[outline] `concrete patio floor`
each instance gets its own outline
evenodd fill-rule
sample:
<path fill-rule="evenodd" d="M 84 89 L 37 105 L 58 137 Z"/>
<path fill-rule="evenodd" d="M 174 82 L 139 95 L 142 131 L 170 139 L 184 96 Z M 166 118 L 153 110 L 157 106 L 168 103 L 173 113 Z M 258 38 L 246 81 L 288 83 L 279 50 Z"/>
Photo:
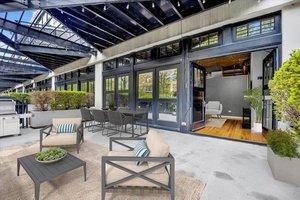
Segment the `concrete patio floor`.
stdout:
<path fill-rule="evenodd" d="M 266 147 L 257 145 L 238 142 L 214 138 L 185 134 L 169 131 L 159 130 L 165 139 L 171 145 L 171 151 L 175 157 L 176 163 L 176 171 L 180 171 L 196 178 L 207 184 L 203 194 L 201 200 L 300 200 L 300 187 L 298 187 L 275 180 L 273 177 L 266 159 Z M 2 138 L 0 138 L 0 150 L 13 146 L 33 143 L 39 141 L 39 130 L 35 129 L 22 129 L 22 135 Z M 99 132 L 92 133 L 85 131 L 85 139 L 108 147 L 108 138 L 104 136 Z"/>

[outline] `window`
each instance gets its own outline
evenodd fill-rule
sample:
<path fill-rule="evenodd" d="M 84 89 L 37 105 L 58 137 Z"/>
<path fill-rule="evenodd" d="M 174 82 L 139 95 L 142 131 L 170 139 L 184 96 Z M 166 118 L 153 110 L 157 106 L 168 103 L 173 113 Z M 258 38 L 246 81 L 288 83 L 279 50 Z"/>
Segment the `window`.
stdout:
<path fill-rule="evenodd" d="M 132 61 L 133 60 L 129 57 L 121 57 L 123 58 L 118 58 L 117 61 L 117 67 L 122 67 L 131 65 Z"/>
<path fill-rule="evenodd" d="M 136 61 L 136 63 L 145 62 L 143 61 L 151 60 L 151 50 L 148 50 L 144 51 L 136 53 L 135 57 Z"/>
<path fill-rule="evenodd" d="M 106 107 L 115 106 L 115 78 L 113 77 L 109 77 L 105 79 L 105 105 Z"/>
<path fill-rule="evenodd" d="M 81 86 L 80 84 L 81 88 L 81 91 L 88 92 L 88 88 L 87 85 L 88 87 L 87 82 L 81 82 Z"/>
<path fill-rule="evenodd" d="M 117 93 L 118 101 L 118 106 L 121 107 L 128 107 L 129 105 L 129 75 L 118 76 L 118 95 Z"/>
<path fill-rule="evenodd" d="M 77 83 L 73 83 L 72 86 L 72 91 L 78 91 L 78 84 Z"/>
<path fill-rule="evenodd" d="M 197 37 L 192 38 L 191 44 L 191 48 L 192 50 L 195 49 L 202 48 L 219 44 L 219 37 L 220 37 L 218 32 L 213 32 L 215 33 L 212 33 L 204 35 Z"/>
<path fill-rule="evenodd" d="M 266 33 L 268 33 L 274 30 L 275 28 L 275 18 L 273 17 L 269 18 L 267 18 L 250 22 L 246 24 L 236 27 L 236 38 L 238 39 L 242 39 Z"/>
<path fill-rule="evenodd" d="M 152 72 L 148 72 L 146 73 L 142 73 L 138 75 L 138 98 L 141 99 L 152 99 L 153 97 L 153 74 Z"/>
<path fill-rule="evenodd" d="M 181 53 L 180 42 L 175 42 L 177 43 L 168 44 L 170 45 L 163 46 L 159 48 L 159 56 L 160 58 L 170 56 L 179 55 Z"/>
<path fill-rule="evenodd" d="M 72 91 L 72 84 L 70 83 L 68 84 L 67 85 L 67 91 Z"/>
<path fill-rule="evenodd" d="M 116 68 L 116 60 L 112 60 L 110 61 L 104 62 L 104 68 L 105 72 L 107 70 L 112 70 Z"/>
<path fill-rule="evenodd" d="M 88 92 L 92 93 L 96 92 L 95 91 L 94 81 L 89 81 L 88 84 L 89 88 L 88 86 Z"/>

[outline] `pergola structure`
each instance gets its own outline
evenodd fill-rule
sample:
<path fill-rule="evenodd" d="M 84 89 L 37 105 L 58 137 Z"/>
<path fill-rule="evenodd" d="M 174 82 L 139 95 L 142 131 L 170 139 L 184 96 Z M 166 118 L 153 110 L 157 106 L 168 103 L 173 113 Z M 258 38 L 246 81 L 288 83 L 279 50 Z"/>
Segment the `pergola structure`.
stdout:
<path fill-rule="evenodd" d="M 0 40 L 2 44 L 0 47 L 0 58 L 1 62 L 0 71 L 0 90 L 4 90 L 33 77 L 48 72 L 78 59 L 92 55 L 95 47 L 99 51 L 135 37 L 191 15 L 197 13 L 224 3 L 228 3 L 228 0 L 216 0 L 212 1 L 198 0 L 131 0 L 127 1 L 115 0 L 71 0 L 67 1 L 49 0 L 3 0 L 0 5 Z"/>

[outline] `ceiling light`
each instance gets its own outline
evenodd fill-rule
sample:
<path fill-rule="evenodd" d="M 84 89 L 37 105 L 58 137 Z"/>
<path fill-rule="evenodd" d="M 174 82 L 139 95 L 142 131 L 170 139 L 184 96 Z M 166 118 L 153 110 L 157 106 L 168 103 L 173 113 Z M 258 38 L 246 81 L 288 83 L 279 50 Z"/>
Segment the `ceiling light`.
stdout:
<path fill-rule="evenodd" d="M 106 11 L 107 9 L 107 7 L 105 3 L 103 10 Z"/>
<path fill-rule="evenodd" d="M 178 0 L 177 5 L 179 8 L 180 6 L 180 2 Z"/>
<path fill-rule="evenodd" d="M 82 12 L 85 12 L 84 7 L 82 7 Z"/>
<path fill-rule="evenodd" d="M 152 4 L 152 8 L 155 8 L 155 5 L 153 1 Z"/>
<path fill-rule="evenodd" d="M 126 9 L 129 9 L 129 2 L 126 7 Z"/>
<path fill-rule="evenodd" d="M 202 0 L 203 5 L 205 2 L 206 4 L 206 0 Z"/>
<path fill-rule="evenodd" d="M 231 4 L 231 0 L 229 0 L 228 3 L 229 4 Z"/>

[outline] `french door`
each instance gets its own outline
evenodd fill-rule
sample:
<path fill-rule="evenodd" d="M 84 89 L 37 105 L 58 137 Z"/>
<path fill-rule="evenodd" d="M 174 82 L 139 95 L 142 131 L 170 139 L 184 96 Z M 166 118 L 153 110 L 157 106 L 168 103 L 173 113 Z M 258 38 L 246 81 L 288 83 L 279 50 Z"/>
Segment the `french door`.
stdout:
<path fill-rule="evenodd" d="M 274 125 L 274 119 L 273 106 L 272 102 L 270 98 L 268 83 L 273 78 L 274 72 L 276 65 L 276 51 L 274 50 L 266 56 L 263 61 L 263 77 L 262 81 L 263 91 L 263 106 L 262 121 L 262 125 L 264 129 L 269 130 L 273 129 Z"/>
<path fill-rule="evenodd" d="M 137 72 L 137 107 L 142 108 L 148 108 L 149 112 L 149 116 L 148 117 L 153 125 L 156 125 L 168 127 L 178 127 L 178 116 L 177 112 L 178 104 L 178 81 L 177 66 L 169 66 L 167 67 L 161 67 L 149 70 L 145 70 Z"/>
<path fill-rule="evenodd" d="M 193 95 L 191 101 L 192 99 L 192 128 L 191 126 L 192 131 L 198 130 L 199 129 L 205 126 L 205 93 L 206 75 L 206 69 L 193 63 L 192 64 L 192 70 L 191 74 L 192 78 L 192 93 Z"/>

